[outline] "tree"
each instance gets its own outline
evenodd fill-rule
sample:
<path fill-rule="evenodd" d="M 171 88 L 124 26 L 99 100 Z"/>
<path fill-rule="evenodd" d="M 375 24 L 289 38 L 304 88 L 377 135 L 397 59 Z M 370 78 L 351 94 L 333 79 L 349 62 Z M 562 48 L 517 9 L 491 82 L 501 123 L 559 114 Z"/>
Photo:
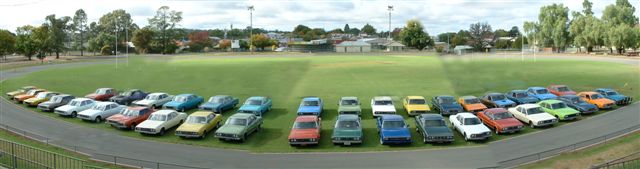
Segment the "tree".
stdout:
<path fill-rule="evenodd" d="M 633 28 L 625 24 L 621 24 L 621 25 L 613 27 L 608 28 L 607 41 L 607 45 L 616 47 L 618 54 L 620 54 L 624 53 L 626 48 L 629 47 L 633 47 L 637 45 L 638 38 L 640 38 L 636 33 L 638 32 L 633 29 Z"/>
<path fill-rule="evenodd" d="M 256 47 L 262 49 L 260 50 L 264 51 L 264 48 L 267 47 L 275 45 L 274 41 L 269 38 L 269 37 L 264 34 L 256 34 L 251 37 L 251 41 L 252 45 Z"/>
<path fill-rule="evenodd" d="M 84 48 L 84 35 L 86 30 L 87 24 L 87 16 L 83 9 L 78 9 L 75 13 L 73 20 L 72 28 L 75 34 L 76 31 L 79 35 L 79 41 L 80 41 L 78 45 L 81 53 L 80 55 L 83 56 Z"/>
<path fill-rule="evenodd" d="M 332 34 L 331 33 L 341 34 L 344 33 L 342 29 L 338 28 L 334 29 L 328 32 L 328 33 Z"/>
<path fill-rule="evenodd" d="M 516 37 L 520 36 L 520 32 L 518 27 L 517 26 L 513 26 L 509 32 L 509 37 Z"/>
<path fill-rule="evenodd" d="M 34 29 L 32 33 L 30 38 L 33 39 L 36 49 L 36 57 L 41 60 L 47 55 L 45 54 L 53 51 L 57 52 L 56 45 L 51 45 L 55 39 L 51 39 L 52 35 L 51 34 L 55 31 L 51 31 L 49 26 L 43 25 Z"/>
<path fill-rule="evenodd" d="M 518 36 L 515 41 L 515 42 L 512 43 L 511 47 L 517 49 L 522 49 L 523 45 L 524 44 L 528 44 L 527 38 L 523 36 Z"/>
<path fill-rule="evenodd" d="M 124 41 L 129 39 L 126 32 L 132 33 L 139 28 L 138 27 L 131 18 L 131 15 L 124 10 L 118 9 L 104 15 L 99 19 L 98 26 L 99 33 L 94 36 L 98 37 L 102 36 L 103 37 L 109 36 L 113 37 L 112 43 L 106 43 L 99 47 L 101 50 L 105 44 L 111 47 L 108 49 L 114 49 L 116 44 L 119 50 L 124 51 L 126 48 Z M 99 40 L 104 42 L 105 39 Z M 117 38 L 117 42 L 115 41 Z"/>
<path fill-rule="evenodd" d="M 442 33 L 437 36 L 438 37 L 438 41 L 441 42 L 445 42 L 449 43 L 452 42 L 452 39 L 455 38 L 456 34 L 455 32 L 448 32 L 446 33 Z"/>
<path fill-rule="evenodd" d="M 536 39 L 533 43 L 535 45 L 539 45 L 545 47 L 554 47 L 558 53 L 570 42 L 568 27 L 569 29 L 568 16 L 569 9 L 561 4 L 555 4 L 545 6 L 541 7 L 537 22 L 525 22 L 524 27 L 525 31 L 528 35 L 530 39 Z"/>
<path fill-rule="evenodd" d="M 452 44 L 451 48 L 455 48 L 455 46 L 462 45 L 467 45 L 470 39 L 470 34 L 468 31 L 464 30 L 460 30 L 457 34 L 456 32 L 456 36 L 452 38 L 451 42 Z"/>
<path fill-rule="evenodd" d="M 593 12 L 591 11 L 591 7 L 592 3 L 587 0 L 583 1 L 583 13 L 577 12 L 572 13 L 573 18 L 570 24 L 569 29 L 569 34 L 573 39 L 573 44 L 579 47 L 586 47 L 588 53 L 593 51 L 593 47 L 596 46 L 604 45 L 605 31 L 601 20 L 593 16 Z"/>
<path fill-rule="evenodd" d="M 36 28 L 30 25 L 24 25 L 26 26 L 18 27 L 16 31 L 17 35 L 16 42 L 16 52 L 21 54 L 28 58 L 28 60 L 31 60 L 31 58 L 37 51 L 37 47 L 34 40 L 30 37 L 35 29 Z"/>
<path fill-rule="evenodd" d="M 346 33 L 350 33 L 349 32 L 351 29 L 348 24 L 345 24 L 344 29 L 343 27 L 343 31 Z"/>
<path fill-rule="evenodd" d="M 488 23 L 484 22 L 477 22 L 479 23 L 471 24 L 470 27 L 469 31 L 470 39 L 470 43 L 476 50 L 480 50 L 484 48 L 486 45 L 490 45 L 491 41 L 489 41 L 494 39 L 494 35 L 491 27 Z"/>
<path fill-rule="evenodd" d="M 496 31 L 495 29 L 494 36 L 497 37 L 512 37 L 509 34 L 509 32 L 503 29 L 497 29 Z"/>
<path fill-rule="evenodd" d="M 625 52 L 625 48 L 630 47 L 636 46 L 638 42 L 638 37 L 637 32 L 634 27 L 638 24 L 638 17 L 634 16 L 635 8 L 626 0 L 617 0 L 615 4 L 609 5 L 604 9 L 602 19 L 603 23 L 601 25 L 607 32 L 606 34 L 605 43 L 609 48 L 612 53 L 613 47 L 615 47 L 619 54 Z"/>
<path fill-rule="evenodd" d="M 362 32 L 367 34 L 368 35 L 372 35 L 376 34 L 377 31 L 376 30 L 374 27 L 367 23 L 368 24 L 365 24 L 361 30 Z"/>
<path fill-rule="evenodd" d="M 47 34 L 49 39 L 50 40 L 44 41 L 47 43 L 41 45 L 45 45 L 53 51 L 56 55 L 56 59 L 59 59 L 59 53 L 66 50 L 65 43 L 66 38 L 67 40 L 67 31 L 70 27 L 66 24 L 72 19 L 67 16 L 58 18 L 54 15 L 50 15 L 46 17 L 46 23 L 42 26 L 46 26 L 48 31 L 51 31 Z"/>
<path fill-rule="evenodd" d="M 302 37 L 308 32 L 311 30 L 310 28 L 304 25 L 297 25 L 292 32 L 292 34 L 296 37 Z"/>
<path fill-rule="evenodd" d="M 10 32 L 10 31 L 2 29 L 0 29 L 0 56 L 1 54 L 6 61 L 6 55 L 9 54 L 13 53 L 15 49 L 16 39 L 15 35 Z"/>
<path fill-rule="evenodd" d="M 163 50 L 164 55 L 168 50 L 167 46 L 169 43 L 172 31 L 175 27 L 182 19 L 182 12 L 174 11 L 170 11 L 168 6 L 161 6 L 156 12 L 155 17 L 148 19 L 149 25 L 150 25 L 160 32 L 160 38 Z"/>
<path fill-rule="evenodd" d="M 144 54 L 149 52 L 154 35 L 154 31 L 151 29 L 147 27 L 144 28 L 136 30 L 133 34 L 132 43 L 134 44 L 135 48 L 138 53 Z"/>
<path fill-rule="evenodd" d="M 220 50 L 221 49 L 227 49 L 231 47 L 231 42 L 232 44 L 231 40 L 225 40 L 227 39 L 223 40 L 219 43 Z"/>
<path fill-rule="evenodd" d="M 422 50 L 427 46 L 435 44 L 426 31 L 424 31 L 424 28 L 420 21 L 416 20 L 410 20 L 406 22 L 408 24 L 404 27 L 400 33 L 400 38 L 403 44 L 410 47 L 413 47 L 419 50 Z"/>
<path fill-rule="evenodd" d="M 193 32 L 188 35 L 189 41 L 190 41 L 188 45 L 191 50 L 191 51 L 198 52 L 202 51 L 203 49 L 207 47 L 211 47 L 213 44 L 212 40 L 209 37 L 209 35 L 207 31 L 200 31 L 196 32 Z"/>
<path fill-rule="evenodd" d="M 627 1 L 629 0 L 617 0 L 615 4 L 609 5 L 604 9 L 603 13 L 602 18 L 607 24 L 616 25 L 625 24 L 631 26 L 635 26 L 638 22 L 638 17 L 634 16 L 635 8 Z"/>

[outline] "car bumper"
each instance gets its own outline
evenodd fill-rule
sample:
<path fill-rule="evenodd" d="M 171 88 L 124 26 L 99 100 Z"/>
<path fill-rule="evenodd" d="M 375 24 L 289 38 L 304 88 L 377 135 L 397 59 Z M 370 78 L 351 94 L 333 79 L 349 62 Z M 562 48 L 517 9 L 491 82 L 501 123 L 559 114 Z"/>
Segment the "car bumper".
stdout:
<path fill-rule="evenodd" d="M 373 115 L 374 117 L 378 117 L 382 115 L 389 115 L 396 114 L 396 112 L 374 112 Z"/>
<path fill-rule="evenodd" d="M 119 122 L 118 122 L 108 121 L 110 122 L 106 122 L 113 127 L 120 129 L 122 129 L 129 128 L 129 127 Z"/>
<path fill-rule="evenodd" d="M 202 135 L 196 132 L 182 131 L 176 131 L 175 134 L 176 136 L 188 138 L 195 138 L 202 137 Z"/>
<path fill-rule="evenodd" d="M 25 104 L 31 107 L 37 106 L 40 102 L 22 102 Z"/>
<path fill-rule="evenodd" d="M 411 110 L 413 111 L 409 111 L 408 114 L 413 116 L 423 114 L 428 113 L 429 110 Z"/>
<path fill-rule="evenodd" d="M 618 101 L 616 101 L 616 105 L 620 106 L 627 105 L 631 103 L 633 99 L 629 97 L 626 98 Z"/>
<path fill-rule="evenodd" d="M 410 139 L 389 139 L 387 140 L 383 139 L 382 142 L 382 144 L 411 144 L 412 142 L 412 140 Z"/>
<path fill-rule="evenodd" d="M 340 111 L 339 114 L 351 114 L 360 116 L 361 114 L 361 112 L 357 111 Z"/>
<path fill-rule="evenodd" d="M 511 127 L 507 127 L 503 128 L 498 132 L 503 134 L 506 133 L 513 133 L 521 131 L 524 127 L 525 126 L 517 127 L 519 126 L 515 126 Z"/>
<path fill-rule="evenodd" d="M 340 137 L 336 138 L 333 138 L 332 141 L 335 144 L 351 145 L 352 144 L 361 144 L 362 142 L 362 138 L 348 137 Z"/>
<path fill-rule="evenodd" d="M 94 120 L 95 118 L 90 117 L 92 116 L 81 115 L 77 115 L 77 118 L 84 120 Z"/>
<path fill-rule="evenodd" d="M 427 136 L 426 141 L 426 142 L 437 143 L 449 143 L 454 141 L 454 138 L 447 138 L 450 136 Z"/>
<path fill-rule="evenodd" d="M 55 113 L 63 116 L 68 116 L 72 114 L 67 111 L 56 111 L 58 110 L 54 111 Z"/>
<path fill-rule="evenodd" d="M 488 134 L 486 135 L 478 136 L 468 137 L 467 140 L 486 140 L 492 135 Z"/>
<path fill-rule="evenodd" d="M 550 122 L 542 122 L 544 123 L 534 122 L 537 124 L 533 125 L 536 127 L 540 127 L 551 126 L 559 122 L 556 120 L 545 120 Z"/>
<path fill-rule="evenodd" d="M 316 141 L 292 141 L 294 142 L 290 141 L 289 144 L 292 145 L 298 145 L 302 146 L 307 145 L 316 145 L 320 142 Z"/>
<path fill-rule="evenodd" d="M 215 137 L 220 139 L 229 140 L 241 140 L 241 138 L 237 137 L 222 136 L 220 136 L 216 135 Z"/>
<path fill-rule="evenodd" d="M 592 108 L 585 111 L 582 111 L 581 114 L 592 114 L 598 111 L 598 108 Z"/>
<path fill-rule="evenodd" d="M 318 116 L 321 114 L 318 112 L 299 112 L 296 114 L 300 116 L 301 115 L 311 115 Z"/>
<path fill-rule="evenodd" d="M 563 116 L 562 120 L 574 120 L 578 118 L 579 114 L 578 112 L 578 114 L 574 114 L 568 115 Z"/>
<path fill-rule="evenodd" d="M 444 110 L 440 112 L 442 113 L 440 114 L 445 115 L 454 115 L 458 113 L 460 113 L 463 111 L 461 110 Z"/>
<path fill-rule="evenodd" d="M 54 108 L 47 106 L 38 106 L 37 108 L 43 111 L 53 111 Z"/>
<path fill-rule="evenodd" d="M 135 131 L 139 133 L 148 134 L 157 134 L 160 133 L 156 130 L 146 129 L 136 128 Z"/>
<path fill-rule="evenodd" d="M 200 107 L 197 109 L 203 110 L 210 111 L 214 111 L 216 110 L 212 107 Z"/>

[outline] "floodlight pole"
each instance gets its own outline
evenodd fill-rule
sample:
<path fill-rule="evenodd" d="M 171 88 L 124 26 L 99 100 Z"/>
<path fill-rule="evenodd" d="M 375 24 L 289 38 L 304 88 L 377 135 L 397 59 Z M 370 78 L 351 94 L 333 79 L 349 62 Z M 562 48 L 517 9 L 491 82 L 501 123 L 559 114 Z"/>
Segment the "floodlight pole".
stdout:
<path fill-rule="evenodd" d="M 392 5 L 389 5 L 387 10 L 389 11 L 388 15 L 389 15 L 388 25 L 389 27 L 388 40 L 391 40 L 391 14 L 394 8 Z"/>
<path fill-rule="evenodd" d="M 130 65 L 129 64 L 129 57 L 128 53 L 129 55 L 128 50 L 129 46 L 128 45 L 128 26 L 129 25 L 125 26 L 125 42 L 126 46 L 125 44 L 126 50 L 126 66 Z"/>
<path fill-rule="evenodd" d="M 118 47 L 117 49 L 118 45 L 118 20 L 116 16 L 115 21 L 115 48 L 116 64 L 116 70 L 118 67 Z"/>
<path fill-rule="evenodd" d="M 249 49 L 251 53 L 253 53 L 252 46 L 252 29 L 253 31 L 252 22 L 252 12 L 255 10 L 253 5 L 247 8 L 250 12 L 250 28 L 249 43 Z"/>

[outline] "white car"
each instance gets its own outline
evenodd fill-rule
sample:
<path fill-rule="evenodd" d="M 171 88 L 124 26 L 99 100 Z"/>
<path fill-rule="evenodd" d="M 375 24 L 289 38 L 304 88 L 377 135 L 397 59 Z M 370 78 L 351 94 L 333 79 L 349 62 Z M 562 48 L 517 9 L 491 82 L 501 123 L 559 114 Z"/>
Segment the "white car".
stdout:
<path fill-rule="evenodd" d="M 377 117 L 384 114 L 396 114 L 396 111 L 392 98 L 388 96 L 377 96 L 371 99 L 371 104 L 372 112 L 374 117 Z"/>
<path fill-rule="evenodd" d="M 186 113 L 179 113 L 174 110 L 168 110 L 160 110 L 153 113 L 149 116 L 149 118 L 135 127 L 135 131 L 144 134 L 154 134 L 163 135 L 169 129 L 177 126 L 182 123 L 186 119 L 187 115 Z"/>
<path fill-rule="evenodd" d="M 54 112 L 62 116 L 67 116 L 76 117 L 78 112 L 80 112 L 88 109 L 94 106 L 96 101 L 86 98 L 78 98 L 71 100 L 68 104 L 54 109 Z"/>
<path fill-rule="evenodd" d="M 514 115 L 515 118 L 525 123 L 529 124 L 532 128 L 552 125 L 558 122 L 558 119 L 551 115 L 545 112 L 539 105 L 535 104 L 524 104 L 514 107 L 508 109 L 509 112 Z"/>
<path fill-rule="evenodd" d="M 470 113 L 457 113 L 459 114 L 449 116 L 449 119 L 454 129 L 460 132 L 463 136 L 465 140 L 483 140 L 488 139 L 491 135 L 491 130 L 487 127 L 474 115 Z"/>
<path fill-rule="evenodd" d="M 102 122 L 105 119 L 122 111 L 126 106 L 123 106 L 113 102 L 97 102 L 94 106 L 89 109 L 83 111 L 79 113 L 78 112 L 77 118 L 84 120 L 91 121 L 98 123 Z"/>
<path fill-rule="evenodd" d="M 148 94 L 144 99 L 137 101 L 133 102 L 134 105 L 142 106 L 147 107 L 156 108 L 160 107 L 164 104 L 172 100 L 174 96 L 170 95 L 166 93 L 150 93 L 152 94 Z"/>

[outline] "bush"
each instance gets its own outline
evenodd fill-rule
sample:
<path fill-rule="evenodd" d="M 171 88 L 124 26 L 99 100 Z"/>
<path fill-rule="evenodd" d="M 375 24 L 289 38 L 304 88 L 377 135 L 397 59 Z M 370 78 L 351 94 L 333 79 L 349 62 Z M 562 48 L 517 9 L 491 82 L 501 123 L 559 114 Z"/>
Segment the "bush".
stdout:
<path fill-rule="evenodd" d="M 108 45 L 106 45 L 102 47 L 101 50 L 101 54 L 104 55 L 111 55 L 112 53 L 111 47 Z"/>
<path fill-rule="evenodd" d="M 444 51 L 444 47 L 442 46 L 435 46 L 435 48 L 436 52 L 441 53 Z"/>

